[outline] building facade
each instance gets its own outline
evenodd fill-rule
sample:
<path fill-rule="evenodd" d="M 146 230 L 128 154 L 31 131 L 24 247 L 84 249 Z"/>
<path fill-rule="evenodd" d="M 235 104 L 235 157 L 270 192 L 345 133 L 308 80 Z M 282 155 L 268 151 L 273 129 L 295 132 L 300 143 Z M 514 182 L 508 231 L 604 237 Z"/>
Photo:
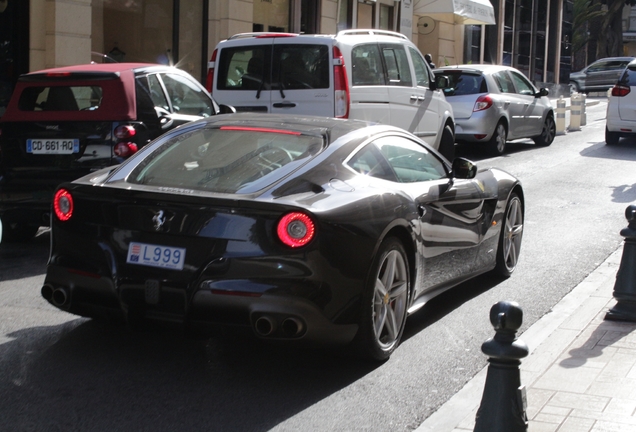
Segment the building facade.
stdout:
<path fill-rule="evenodd" d="M 538 82 L 557 83 L 563 80 L 567 56 L 563 48 L 567 43 L 567 13 L 563 13 L 569 0 L 253 0 L 0 0 L 0 115 L 17 77 L 25 72 L 82 63 L 115 61 L 152 62 L 176 65 L 202 81 L 205 77 L 208 60 L 217 42 L 237 33 L 259 31 L 307 33 L 335 33 L 339 30 L 353 28 L 374 28 L 398 31 L 412 39 L 423 53 L 430 53 L 438 66 L 472 62 L 508 64 L 519 68 L 531 79 Z"/>

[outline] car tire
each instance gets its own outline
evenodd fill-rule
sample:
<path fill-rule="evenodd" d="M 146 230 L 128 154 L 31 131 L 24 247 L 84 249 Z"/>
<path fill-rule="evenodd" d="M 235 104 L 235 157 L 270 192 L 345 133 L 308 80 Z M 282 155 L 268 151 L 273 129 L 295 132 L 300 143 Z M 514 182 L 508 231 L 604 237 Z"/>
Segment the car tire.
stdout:
<path fill-rule="evenodd" d="M 383 361 L 387 360 L 400 343 L 407 317 L 408 301 L 410 297 L 411 284 L 409 264 L 405 250 L 402 244 L 397 238 L 389 237 L 383 241 L 375 257 L 369 279 L 363 291 L 358 333 L 355 341 L 357 353 L 363 358 L 378 361 Z"/>
<path fill-rule="evenodd" d="M 605 139 L 606 145 L 617 145 L 620 139 L 620 133 L 616 132 L 609 131 L 607 127 L 606 126 L 605 133 Z"/>
<path fill-rule="evenodd" d="M 505 152 L 507 137 L 507 132 L 505 124 L 501 120 L 497 125 L 493 134 L 488 144 L 489 150 L 492 154 L 497 155 L 501 155 Z"/>
<path fill-rule="evenodd" d="M 551 115 L 548 115 L 545 120 L 542 130 L 541 135 L 534 137 L 533 139 L 535 143 L 540 146 L 548 146 L 552 144 L 556 135 L 556 125 L 554 119 Z"/>
<path fill-rule="evenodd" d="M 514 271 L 517 265 L 521 244 L 523 232 L 523 223 L 524 217 L 523 204 L 518 194 L 513 192 L 508 201 L 502 223 L 498 244 L 495 272 L 499 275 L 505 277 L 509 277 Z"/>
<path fill-rule="evenodd" d="M 575 82 L 571 82 L 569 83 L 570 95 L 574 93 L 580 93 L 580 90 L 578 84 Z"/>
<path fill-rule="evenodd" d="M 40 226 L 31 225 L 17 222 L 7 222 L 2 224 L 0 242 L 22 242 L 27 241 L 33 238 L 37 232 Z"/>
<path fill-rule="evenodd" d="M 453 131 L 450 125 L 445 125 L 440 142 L 439 148 L 439 152 L 447 159 L 452 162 L 455 156 L 455 139 Z"/>

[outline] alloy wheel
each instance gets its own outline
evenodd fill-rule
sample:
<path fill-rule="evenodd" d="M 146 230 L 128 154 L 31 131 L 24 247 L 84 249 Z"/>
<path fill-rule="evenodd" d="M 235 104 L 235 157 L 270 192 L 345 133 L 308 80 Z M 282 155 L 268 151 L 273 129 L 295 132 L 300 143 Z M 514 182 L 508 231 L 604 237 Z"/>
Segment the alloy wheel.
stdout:
<path fill-rule="evenodd" d="M 376 339 L 380 347 L 384 350 L 390 349 L 399 339 L 406 313 L 406 307 L 408 295 L 408 280 L 407 267 L 403 255 L 396 250 L 389 250 L 380 266 L 375 284 L 373 304 L 373 325 Z"/>
<path fill-rule="evenodd" d="M 510 201 L 503 229 L 503 243 L 502 241 L 503 253 L 502 258 L 507 271 L 510 273 L 515 269 L 517 264 L 520 250 L 523 230 L 523 214 L 521 200 L 515 195 Z"/>

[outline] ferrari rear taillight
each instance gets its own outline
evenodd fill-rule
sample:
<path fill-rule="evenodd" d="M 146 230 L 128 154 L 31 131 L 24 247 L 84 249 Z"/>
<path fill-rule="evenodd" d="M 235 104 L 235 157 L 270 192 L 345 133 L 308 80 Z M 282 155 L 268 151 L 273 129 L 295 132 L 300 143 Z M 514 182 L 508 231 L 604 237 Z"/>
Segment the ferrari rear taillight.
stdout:
<path fill-rule="evenodd" d="M 208 72 L 207 74 L 205 86 L 209 93 L 212 94 L 213 86 L 213 81 L 215 65 L 217 54 L 218 49 L 215 49 L 208 64 Z"/>
<path fill-rule="evenodd" d="M 623 97 L 627 95 L 631 92 L 631 87 L 617 84 L 613 87 L 611 91 L 611 95 L 617 97 Z"/>
<path fill-rule="evenodd" d="M 291 212 L 282 217 L 277 226 L 277 234 L 280 240 L 286 245 L 293 248 L 301 247 L 309 243 L 315 237 L 315 226 L 312 220 L 307 214 L 300 212 Z"/>
<path fill-rule="evenodd" d="M 348 118 L 349 111 L 350 97 L 348 85 L 348 80 L 346 72 L 344 59 L 342 54 L 338 47 L 333 47 L 334 77 L 334 84 L 335 96 L 334 100 L 335 116 L 337 118 Z"/>
<path fill-rule="evenodd" d="M 476 112 L 484 110 L 490 108 L 493 104 L 492 98 L 488 95 L 481 95 L 477 100 L 475 103 L 474 107 L 473 112 Z"/>
<path fill-rule="evenodd" d="M 72 196 L 68 190 L 64 189 L 60 189 L 54 194 L 53 205 L 54 212 L 57 218 L 61 221 L 66 221 L 70 219 L 73 213 L 74 205 Z"/>

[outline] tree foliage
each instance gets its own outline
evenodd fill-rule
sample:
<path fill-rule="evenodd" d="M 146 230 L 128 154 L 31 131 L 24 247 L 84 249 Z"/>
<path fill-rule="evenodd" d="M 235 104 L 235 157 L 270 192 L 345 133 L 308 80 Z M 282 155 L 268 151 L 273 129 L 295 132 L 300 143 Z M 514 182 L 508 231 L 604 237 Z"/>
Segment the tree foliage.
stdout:
<path fill-rule="evenodd" d="M 596 42 L 596 58 L 599 58 L 623 55 L 623 42 L 622 35 L 623 31 L 622 24 L 622 12 L 625 5 L 636 6 L 636 0 L 601 0 L 600 3 L 606 5 L 606 12 L 600 17 L 593 19 L 597 24 L 598 31 L 595 38 Z"/>

